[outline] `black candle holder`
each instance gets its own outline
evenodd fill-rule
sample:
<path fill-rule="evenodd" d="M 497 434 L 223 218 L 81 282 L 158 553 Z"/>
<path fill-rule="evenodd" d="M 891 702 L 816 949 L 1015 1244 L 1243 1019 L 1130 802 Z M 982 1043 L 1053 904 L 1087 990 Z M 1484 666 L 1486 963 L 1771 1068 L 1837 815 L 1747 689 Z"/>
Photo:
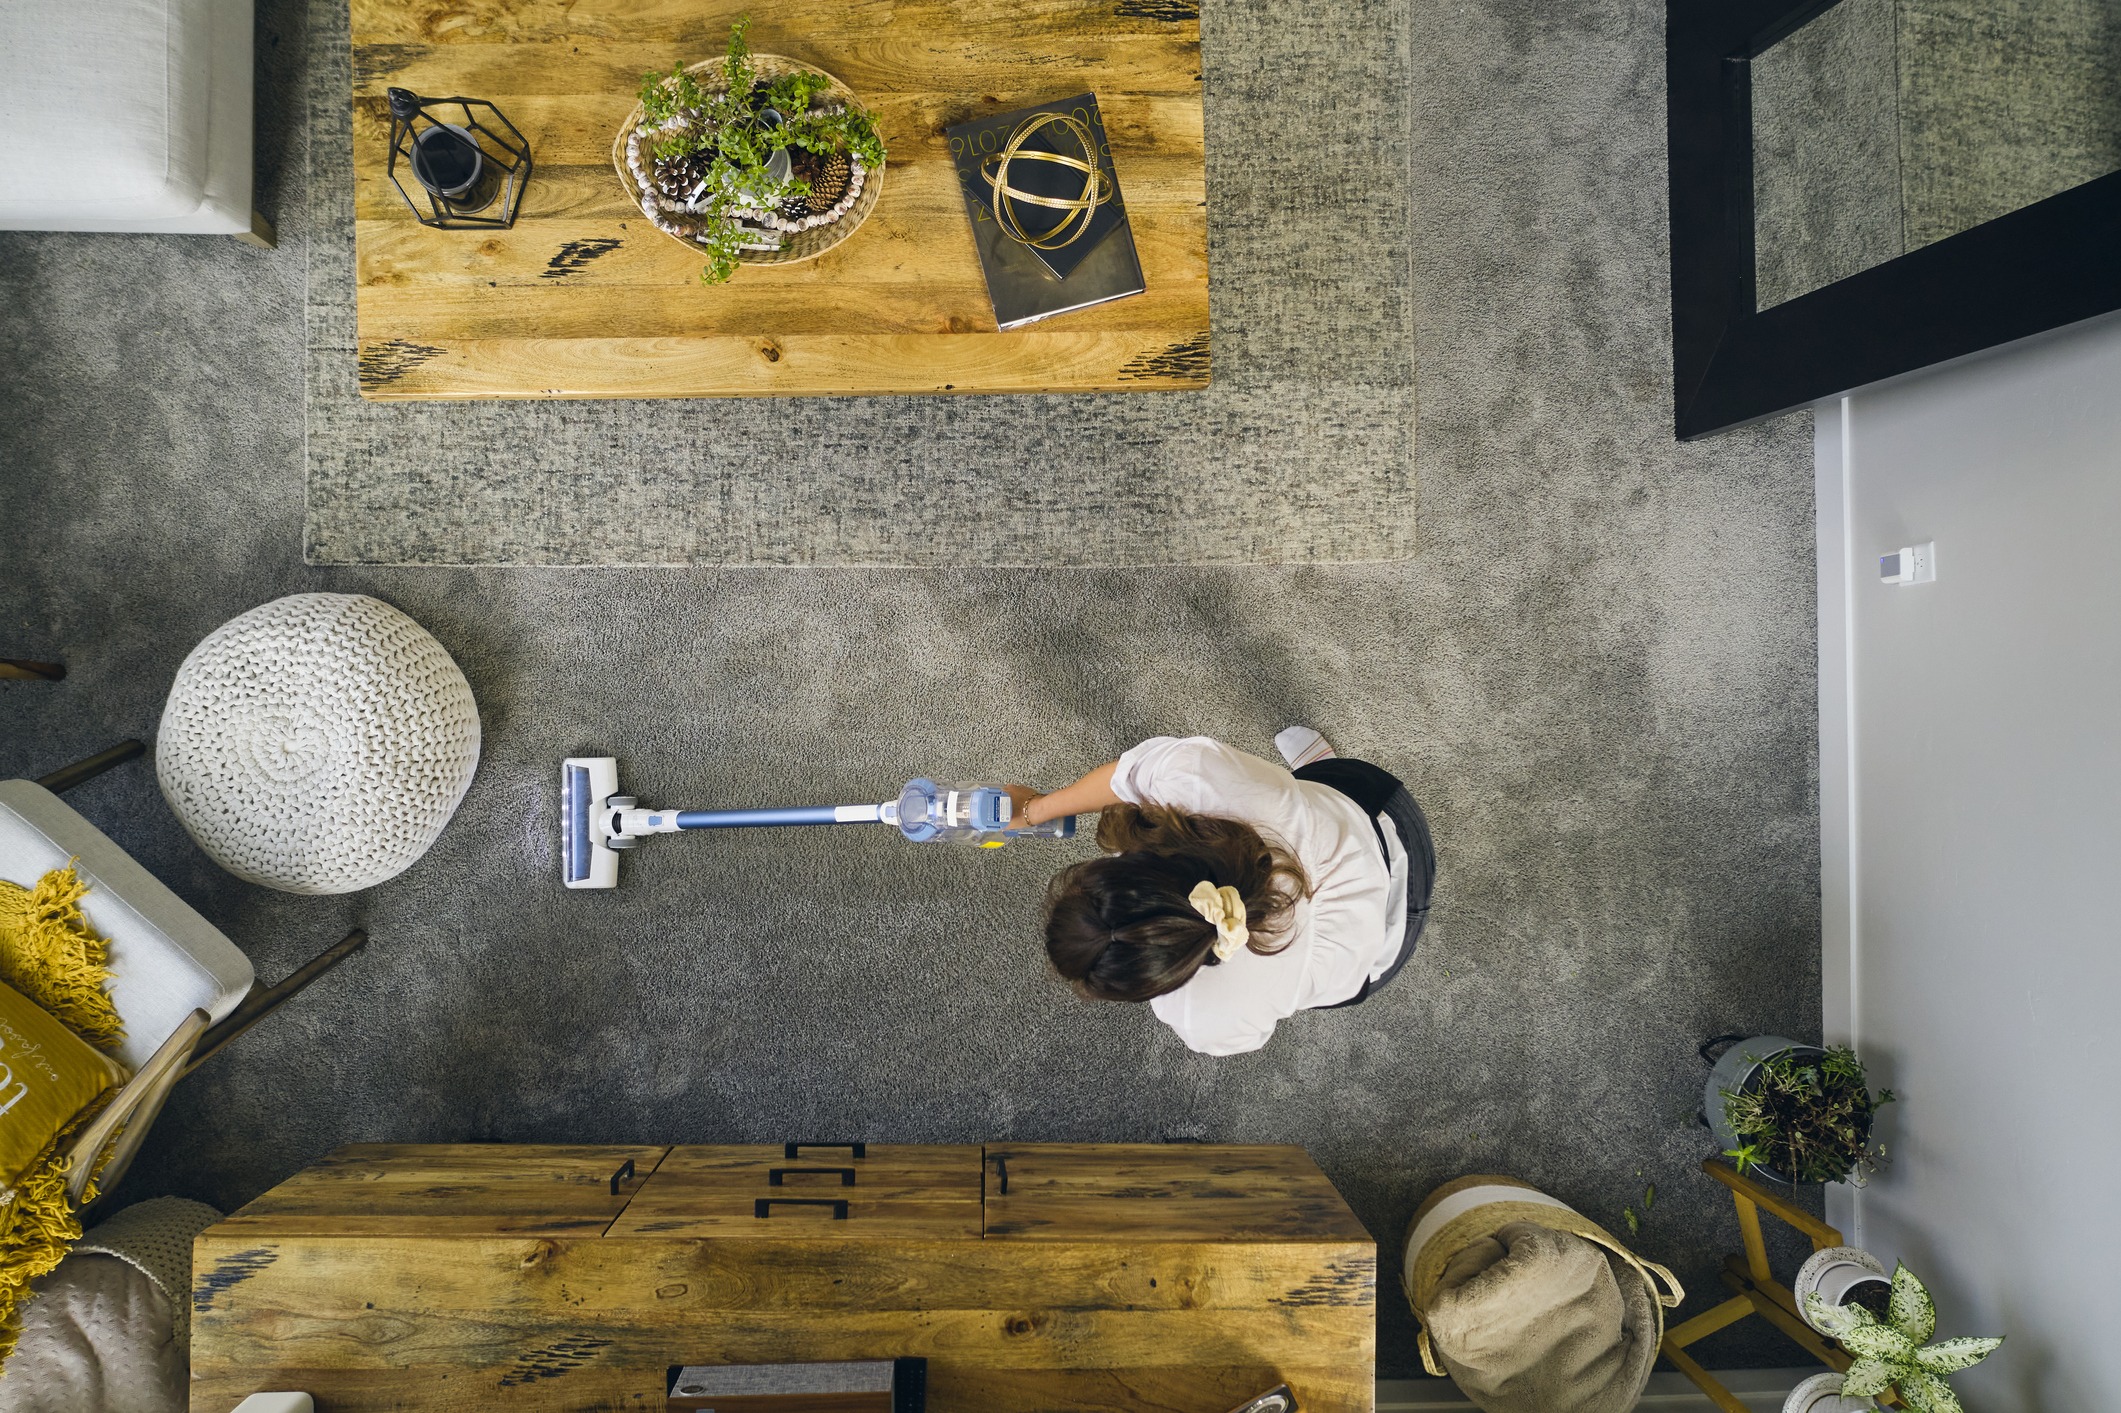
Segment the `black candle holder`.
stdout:
<path fill-rule="evenodd" d="M 515 221 L 532 167 L 530 148 L 518 129 L 489 101 L 459 97 L 423 98 L 406 89 L 393 87 L 386 91 L 392 119 L 387 175 L 421 224 L 443 229 L 506 229 Z M 402 176 L 408 170 L 427 207 L 425 212 Z"/>

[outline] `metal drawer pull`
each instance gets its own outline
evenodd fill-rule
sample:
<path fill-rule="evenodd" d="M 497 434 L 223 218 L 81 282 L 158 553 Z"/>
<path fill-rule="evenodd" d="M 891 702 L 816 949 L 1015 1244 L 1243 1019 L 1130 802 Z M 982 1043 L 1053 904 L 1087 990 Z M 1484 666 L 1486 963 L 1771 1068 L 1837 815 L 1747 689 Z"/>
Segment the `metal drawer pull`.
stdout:
<path fill-rule="evenodd" d="M 622 1165 L 609 1179 L 610 1193 L 613 1197 L 618 1195 L 622 1181 L 629 1179 L 635 1175 L 635 1163 L 630 1157 Z"/>
<path fill-rule="evenodd" d="M 851 1157 L 856 1160 L 866 1159 L 866 1143 L 861 1142 L 847 1143 L 805 1143 L 789 1142 L 784 1145 L 784 1158 L 791 1162 L 800 1158 L 800 1150 L 804 1148 L 843 1148 L 851 1150 Z"/>
<path fill-rule="evenodd" d="M 822 1167 L 777 1167 L 769 1169 L 768 1182 L 771 1186 L 780 1187 L 785 1185 L 784 1178 L 789 1175 L 839 1175 L 841 1187 L 851 1187 L 856 1185 L 856 1170 L 852 1168 Z"/>
<path fill-rule="evenodd" d="M 1008 1196 L 1009 1186 L 1009 1181 L 1006 1156 L 997 1154 L 995 1160 L 999 1181 L 999 1196 Z"/>
<path fill-rule="evenodd" d="M 824 1206 L 832 1208 L 832 1220 L 844 1221 L 849 1217 L 849 1201 L 844 1199 L 760 1198 L 755 1200 L 754 1214 L 756 1218 L 764 1219 L 770 1217 L 772 1207 L 777 1204 L 781 1205 Z"/>

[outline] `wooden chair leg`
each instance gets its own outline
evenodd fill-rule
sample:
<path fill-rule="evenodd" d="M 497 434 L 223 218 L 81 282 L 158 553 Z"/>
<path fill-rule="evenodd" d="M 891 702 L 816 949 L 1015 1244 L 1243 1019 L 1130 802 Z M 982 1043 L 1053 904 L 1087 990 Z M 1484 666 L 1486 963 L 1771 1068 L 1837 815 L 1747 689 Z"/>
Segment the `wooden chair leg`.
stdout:
<path fill-rule="evenodd" d="M 35 783 L 54 793 L 63 793 L 116 766 L 144 754 L 145 745 L 136 739 L 130 739 L 104 751 L 39 778 Z"/>
<path fill-rule="evenodd" d="M 96 1178 L 95 1163 L 123 1127 L 131 1125 L 129 1138 L 119 1140 L 123 1148 L 106 1168 L 99 1191 L 115 1186 L 123 1170 L 120 1156 L 127 1164 L 178 1077 L 185 1057 L 191 1053 L 206 1027 L 207 1012 L 194 1009 L 93 1121 L 78 1134 L 69 1150 L 70 1166 L 67 1188 L 68 1203 L 79 1209 L 87 1187 Z"/>
<path fill-rule="evenodd" d="M 244 244 L 263 249 L 272 249 L 276 247 L 276 231 L 272 222 L 254 209 L 251 214 L 251 228 L 249 232 L 237 233 L 234 238 Z"/>
<path fill-rule="evenodd" d="M 256 987 L 228 1017 L 203 1034 L 184 1073 L 188 1075 L 271 1011 L 304 989 L 325 972 L 365 945 L 369 934 L 356 927 L 338 942 L 271 987 Z"/>
<path fill-rule="evenodd" d="M 0 679 L 10 680 L 55 681 L 63 680 L 67 671 L 62 663 L 12 659 L 0 659 Z"/>

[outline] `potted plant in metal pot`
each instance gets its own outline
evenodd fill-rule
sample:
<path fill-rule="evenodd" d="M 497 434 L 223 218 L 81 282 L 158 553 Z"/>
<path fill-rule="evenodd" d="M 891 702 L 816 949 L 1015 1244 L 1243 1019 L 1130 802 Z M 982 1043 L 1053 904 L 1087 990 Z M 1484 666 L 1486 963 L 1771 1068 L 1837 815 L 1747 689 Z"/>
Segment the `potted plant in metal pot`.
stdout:
<path fill-rule="evenodd" d="M 1900 1263 L 1891 1278 L 1888 1312 L 1881 1318 L 1861 1304 L 1830 1305 L 1814 1292 L 1805 1302 L 1805 1313 L 1810 1323 L 1835 1338 L 1854 1358 L 1839 1391 L 1844 1398 L 1869 1399 L 1890 1392 L 1913 1413 L 1963 1413 L 1963 1407 L 1945 1377 L 1982 1361 L 2003 1343 L 2002 1337 L 1960 1337 L 1929 1343 L 1937 1322 L 1936 1310 L 1924 1284 Z"/>
<path fill-rule="evenodd" d="M 1788 1185 L 1845 1181 L 1860 1185 L 1886 1160 L 1884 1146 L 1873 1141 L 1872 1128 L 1877 1108 L 1895 1099 L 1890 1090 L 1870 1093 L 1861 1061 L 1848 1046 L 1806 1046 L 1779 1036 L 1722 1036 L 1703 1045 L 1701 1054 L 1713 1064 L 1704 1089 L 1704 1118 L 1737 1170 Z M 1719 1057 L 1710 1055 L 1714 1047 L 1734 1041 Z"/>

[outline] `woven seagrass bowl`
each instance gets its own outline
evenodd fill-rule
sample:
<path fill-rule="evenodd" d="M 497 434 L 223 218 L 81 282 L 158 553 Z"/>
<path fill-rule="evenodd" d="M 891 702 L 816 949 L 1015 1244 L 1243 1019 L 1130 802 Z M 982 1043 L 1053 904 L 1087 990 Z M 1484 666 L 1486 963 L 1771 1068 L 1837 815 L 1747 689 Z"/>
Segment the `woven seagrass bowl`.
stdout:
<path fill-rule="evenodd" d="M 798 232 L 784 232 L 781 250 L 740 250 L 737 260 L 746 265 L 779 265 L 796 263 L 816 258 L 852 236 L 875 207 L 882 191 L 883 166 L 865 172 L 862 188 L 850 208 L 836 220 Z M 853 92 L 835 77 L 816 67 L 773 54 L 755 53 L 750 58 L 758 80 L 769 81 L 794 71 L 821 74 L 830 84 L 817 102 L 844 104 L 853 112 L 867 111 Z M 644 108 L 637 103 L 617 134 L 612 151 L 613 165 L 634 208 L 641 210 L 644 194 L 627 160 L 629 141 L 644 119 Z M 702 89 L 713 92 L 727 91 L 724 60 L 710 59 L 688 66 L 685 71 Z M 692 239 L 656 227 L 661 234 L 694 251 L 702 248 Z"/>

